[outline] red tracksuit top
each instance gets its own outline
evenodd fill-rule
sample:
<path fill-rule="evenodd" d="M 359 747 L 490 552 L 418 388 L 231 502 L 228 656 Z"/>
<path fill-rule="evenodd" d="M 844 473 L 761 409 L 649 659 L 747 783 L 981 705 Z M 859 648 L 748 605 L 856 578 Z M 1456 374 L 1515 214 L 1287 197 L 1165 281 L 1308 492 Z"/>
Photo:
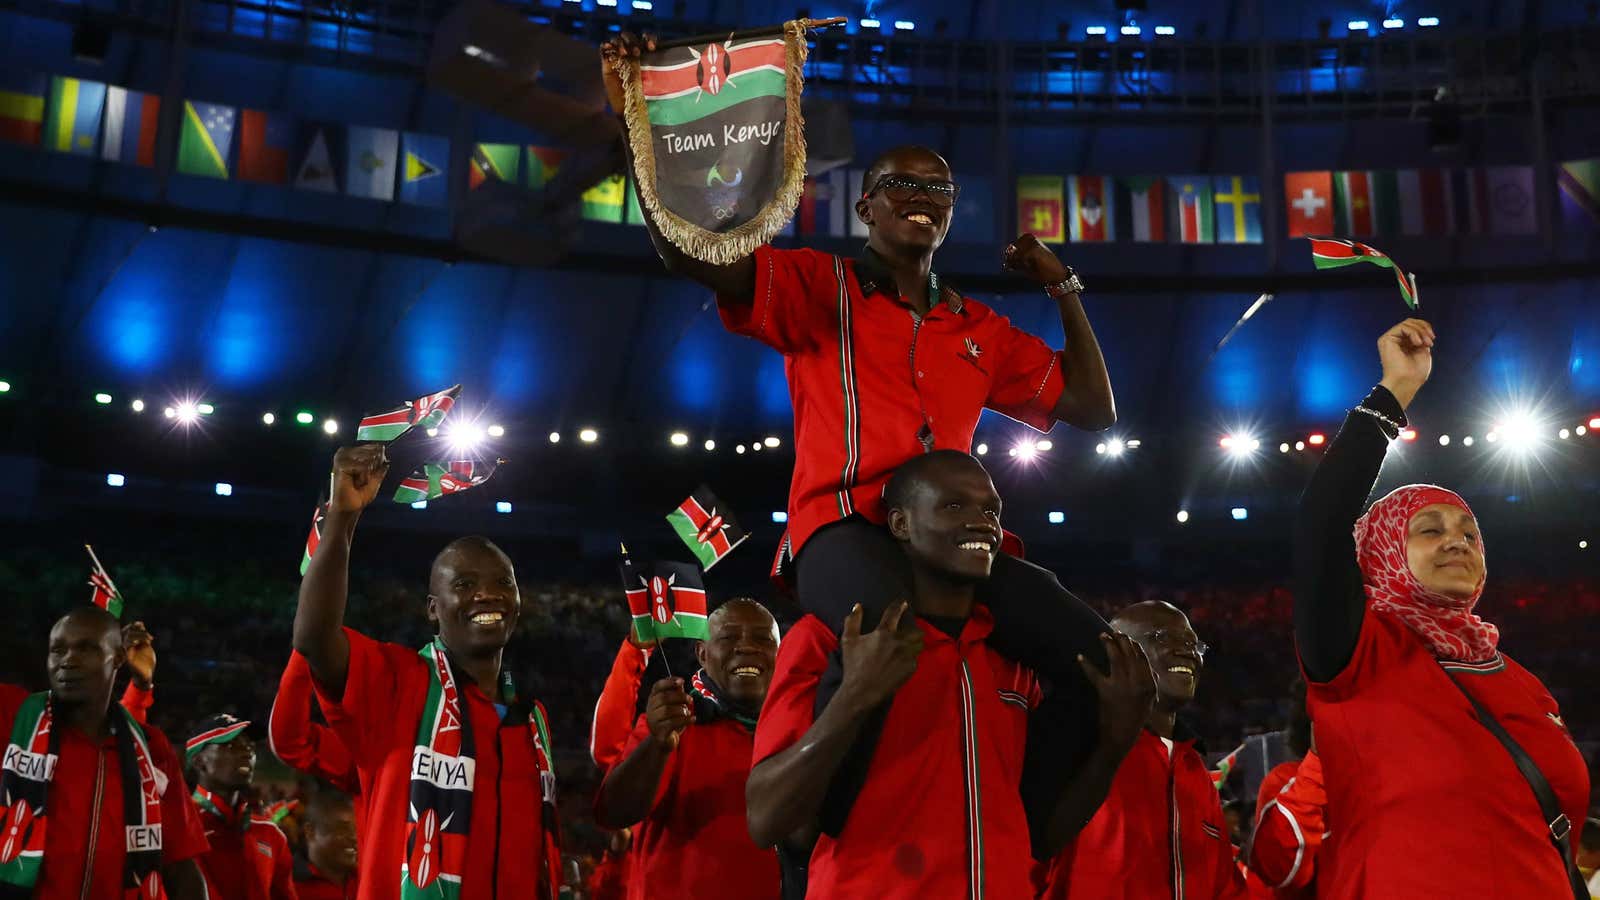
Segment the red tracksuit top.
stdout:
<path fill-rule="evenodd" d="M 215 799 L 220 815 L 201 809 L 200 816 L 210 848 L 199 860 L 211 897 L 232 900 L 298 900 L 293 883 L 293 859 L 285 836 L 271 820 L 252 815 L 255 811 L 248 806 L 239 810 L 222 810 L 220 799 Z"/>
<path fill-rule="evenodd" d="M 1244 881 L 1237 868 L 1218 793 L 1205 762 L 1190 740 L 1175 740 L 1171 755 L 1161 737 L 1146 729 L 1120 765 L 1104 803 L 1074 841 L 1049 864 L 1040 897 L 1055 900 L 1205 900 L 1246 897 Z"/>
<path fill-rule="evenodd" d="M 691 724 L 682 734 L 678 748 L 668 757 L 649 816 L 635 826 L 628 894 L 629 900 L 733 900 L 779 900 L 781 881 L 776 851 L 754 845 L 747 828 L 745 786 L 750 771 L 753 735 L 733 719 L 724 719 L 705 724 Z M 621 757 L 631 754 L 649 734 L 648 724 L 641 714 Z"/>

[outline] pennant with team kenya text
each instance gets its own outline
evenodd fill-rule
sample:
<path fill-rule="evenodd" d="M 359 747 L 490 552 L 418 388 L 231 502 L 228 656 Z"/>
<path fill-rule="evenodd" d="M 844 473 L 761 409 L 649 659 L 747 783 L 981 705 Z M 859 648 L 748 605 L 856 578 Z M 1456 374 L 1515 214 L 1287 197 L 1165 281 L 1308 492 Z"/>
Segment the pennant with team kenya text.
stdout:
<path fill-rule="evenodd" d="M 700 561 L 703 568 L 708 570 L 747 538 L 748 534 L 734 518 L 732 512 L 723 505 L 707 486 L 701 485 L 671 513 L 666 518 L 680 538 Z"/>

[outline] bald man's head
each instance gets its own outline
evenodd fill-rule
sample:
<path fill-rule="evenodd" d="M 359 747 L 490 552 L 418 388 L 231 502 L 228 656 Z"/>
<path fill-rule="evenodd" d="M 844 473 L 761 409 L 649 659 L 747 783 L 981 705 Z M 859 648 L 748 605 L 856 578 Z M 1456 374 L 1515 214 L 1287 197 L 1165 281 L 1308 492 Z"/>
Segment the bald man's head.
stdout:
<path fill-rule="evenodd" d="M 95 704 L 108 708 L 117 671 L 125 660 L 120 622 L 104 609 L 90 605 L 75 608 L 57 620 L 50 632 L 47 660 L 47 673 L 54 700 L 66 705 Z"/>
<path fill-rule="evenodd" d="M 762 604 L 747 596 L 726 601 L 711 613 L 707 620 L 708 636 L 697 648 L 697 661 L 721 688 L 726 699 L 752 714 L 757 713 L 764 701 L 775 665 L 779 636 L 777 624 L 773 616 Z"/>
<path fill-rule="evenodd" d="M 1185 614 L 1176 607 L 1163 601 L 1146 601 L 1129 606 L 1117 614 L 1110 623 L 1114 630 L 1126 634 L 1141 646 L 1148 658 L 1156 680 L 1158 702 L 1170 705 L 1183 705 L 1194 698 L 1203 664 L 1204 644 L 1198 638 Z"/>

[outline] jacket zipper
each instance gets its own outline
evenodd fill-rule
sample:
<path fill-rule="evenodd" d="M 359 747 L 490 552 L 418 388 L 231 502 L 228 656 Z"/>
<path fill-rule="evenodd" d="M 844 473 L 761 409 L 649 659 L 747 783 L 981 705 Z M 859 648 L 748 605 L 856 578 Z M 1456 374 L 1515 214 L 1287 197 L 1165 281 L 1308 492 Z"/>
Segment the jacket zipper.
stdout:
<path fill-rule="evenodd" d="M 492 889 L 491 897 L 498 900 L 499 855 L 501 839 L 500 823 L 502 811 L 502 795 L 501 788 L 506 765 L 503 736 L 503 730 L 497 722 L 496 733 L 496 743 L 498 762 L 495 785 L 495 800 L 494 843 Z"/>
<path fill-rule="evenodd" d="M 92 883 L 95 854 L 98 841 L 98 827 L 103 799 L 105 770 L 104 752 L 98 755 L 95 787 L 88 839 L 88 849 L 84 865 L 84 874 L 80 892 L 80 900 L 88 900 Z"/>
<path fill-rule="evenodd" d="M 961 732 L 964 776 L 967 798 L 967 837 L 969 861 L 969 882 L 968 897 L 980 900 L 985 896 L 981 792 L 981 776 L 977 763 L 978 743 L 975 701 L 970 669 L 958 643 L 957 650 L 960 661 L 960 699 L 962 718 Z"/>
<path fill-rule="evenodd" d="M 919 410 L 922 420 L 922 426 L 916 438 L 922 446 L 924 452 L 931 452 L 934 447 L 934 438 L 919 384 L 920 376 L 916 362 L 917 343 L 923 319 L 914 309 L 909 311 L 913 321 L 913 326 L 908 355 L 909 368 L 913 390 L 918 400 Z"/>
<path fill-rule="evenodd" d="M 1176 779 L 1176 766 L 1173 759 L 1169 757 L 1169 806 L 1171 859 L 1173 878 L 1173 900 L 1184 900 L 1184 875 L 1180 840 L 1181 830 L 1181 814 L 1177 802 Z M 1171 756 L 1177 756 L 1175 750 Z"/>

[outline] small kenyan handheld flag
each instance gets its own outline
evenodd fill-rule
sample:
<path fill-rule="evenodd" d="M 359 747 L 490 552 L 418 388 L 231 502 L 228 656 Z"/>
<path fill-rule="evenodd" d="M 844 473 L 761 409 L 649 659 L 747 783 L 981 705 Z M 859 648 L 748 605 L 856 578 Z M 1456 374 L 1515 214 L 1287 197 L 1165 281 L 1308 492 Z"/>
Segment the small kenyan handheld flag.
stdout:
<path fill-rule="evenodd" d="M 90 545 L 84 544 L 90 557 L 92 566 L 88 582 L 93 589 L 91 601 L 94 605 L 106 610 L 119 620 L 123 612 L 124 604 L 122 595 L 98 559 Z"/>
<path fill-rule="evenodd" d="M 1220 790 L 1237 764 L 1242 745 L 1219 761 L 1210 772 L 1211 780 L 1214 786 Z"/>
<path fill-rule="evenodd" d="M 747 538 L 748 534 L 706 485 L 701 485 L 671 513 L 665 517 L 677 534 L 701 562 L 702 567 L 708 570 Z"/>
<path fill-rule="evenodd" d="M 654 562 L 648 579 L 635 568 L 624 546 L 620 570 L 632 617 L 635 637 L 641 642 L 657 641 L 667 638 L 682 638 L 704 640 L 708 637 L 706 596 L 699 569 L 690 563 Z"/>
<path fill-rule="evenodd" d="M 302 561 L 298 570 L 303 577 L 320 543 L 323 522 L 328 510 L 328 502 L 322 502 L 315 508 L 310 530 L 306 540 Z"/>
<path fill-rule="evenodd" d="M 358 425 L 356 436 L 357 441 L 380 442 L 391 442 L 415 427 L 430 428 L 438 426 L 453 406 L 462 390 L 461 385 L 457 384 L 451 388 L 422 397 L 391 411 L 365 416 Z"/>
<path fill-rule="evenodd" d="M 498 459 L 493 463 L 485 463 L 468 460 L 441 461 L 427 463 L 402 481 L 393 498 L 395 502 L 407 504 L 434 499 L 450 494 L 458 493 L 480 485 L 487 481 L 504 459 Z"/>
<path fill-rule="evenodd" d="M 1406 273 L 1389 256 L 1370 246 L 1356 241 L 1337 238 L 1326 238 L 1310 237 L 1314 265 L 1319 269 L 1333 268 L 1365 262 L 1392 269 L 1397 279 L 1400 292 L 1407 306 L 1412 309 L 1418 308 L 1419 302 L 1415 276 Z"/>

